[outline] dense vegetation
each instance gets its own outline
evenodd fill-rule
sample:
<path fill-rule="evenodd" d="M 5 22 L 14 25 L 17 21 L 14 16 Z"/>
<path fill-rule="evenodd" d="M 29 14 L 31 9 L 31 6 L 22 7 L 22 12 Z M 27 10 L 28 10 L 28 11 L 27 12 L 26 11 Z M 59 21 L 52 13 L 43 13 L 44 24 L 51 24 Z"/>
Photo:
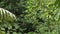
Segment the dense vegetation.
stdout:
<path fill-rule="evenodd" d="M 0 12 L 0 34 L 60 34 L 60 0 L 0 0 L 0 9 L 1 7 Z M 7 12 L 7 10 L 8 10 L 8 11 Z"/>

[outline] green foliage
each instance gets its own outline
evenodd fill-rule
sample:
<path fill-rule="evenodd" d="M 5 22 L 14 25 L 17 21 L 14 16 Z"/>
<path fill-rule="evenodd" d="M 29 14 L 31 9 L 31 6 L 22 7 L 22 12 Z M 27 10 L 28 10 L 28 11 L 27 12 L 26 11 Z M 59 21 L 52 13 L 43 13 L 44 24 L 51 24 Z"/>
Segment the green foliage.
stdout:
<path fill-rule="evenodd" d="M 9 24 L 10 23 L 11 25 L 11 23 L 14 24 L 12 22 L 16 21 L 16 16 L 10 12 L 2 8 L 0 8 L 0 25 L 5 24 Z M 7 22 L 8 22 L 8 23 L 7 23 Z"/>
<path fill-rule="evenodd" d="M 5 32 L 4 31 L 0 31 L 0 34 L 5 34 Z"/>
<path fill-rule="evenodd" d="M 9 34 L 9 33 L 12 34 L 13 33 L 13 34 L 60 34 L 60 2 L 59 2 L 60 0 L 19 0 L 19 1 L 18 0 L 0 0 L 0 6 L 1 8 L 4 8 L 3 11 L 2 10 L 0 10 L 0 21 L 1 21 L 0 30 L 1 33 L 0 34 Z M 10 10 L 8 12 L 5 10 L 4 9 Z M 14 20 L 16 20 L 15 22 Z M 13 15 L 16 15 L 16 16 Z M 15 17 L 15 18 L 12 18 Z M 3 18 L 3 17 L 5 17 Z M 12 17 L 10 18 L 10 17 Z M 15 18 L 17 18 L 15 19 Z M 10 12 L 9 12 L 10 11 Z M 7 14 L 7 15 L 6 14 Z M 12 16 L 11 16 L 12 15 Z M 3 19 L 3 20 L 2 19 Z M 11 25 L 12 24 L 12 25 Z"/>

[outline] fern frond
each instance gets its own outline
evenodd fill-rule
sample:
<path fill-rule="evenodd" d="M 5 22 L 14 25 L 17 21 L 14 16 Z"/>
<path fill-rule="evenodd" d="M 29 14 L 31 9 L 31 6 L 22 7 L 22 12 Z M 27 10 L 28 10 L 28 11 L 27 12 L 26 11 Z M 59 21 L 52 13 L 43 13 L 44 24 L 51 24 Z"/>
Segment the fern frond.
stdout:
<path fill-rule="evenodd" d="M 4 21 L 8 22 L 7 21 L 11 22 L 15 20 L 16 20 L 16 16 L 12 13 L 7 10 L 6 10 L 2 8 L 0 8 L 0 22 Z"/>

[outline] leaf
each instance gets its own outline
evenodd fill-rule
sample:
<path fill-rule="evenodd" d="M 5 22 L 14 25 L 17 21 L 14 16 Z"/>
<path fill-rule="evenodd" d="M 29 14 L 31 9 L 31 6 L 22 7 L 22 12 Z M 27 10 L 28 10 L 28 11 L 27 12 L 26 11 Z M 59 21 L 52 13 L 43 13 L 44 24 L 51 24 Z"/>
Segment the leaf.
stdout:
<path fill-rule="evenodd" d="M 4 8 L 0 8 L 0 22 L 6 22 L 4 23 L 9 22 L 14 22 L 16 20 L 16 16 L 12 13 L 7 10 L 3 9 Z"/>

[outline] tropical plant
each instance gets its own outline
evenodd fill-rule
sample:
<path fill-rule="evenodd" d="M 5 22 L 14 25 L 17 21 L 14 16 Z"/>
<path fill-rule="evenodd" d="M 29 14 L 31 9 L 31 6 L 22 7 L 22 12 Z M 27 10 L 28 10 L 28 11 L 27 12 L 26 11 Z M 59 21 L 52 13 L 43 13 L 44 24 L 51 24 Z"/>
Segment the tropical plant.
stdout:
<path fill-rule="evenodd" d="M 16 22 L 16 16 L 12 13 L 7 10 L 6 10 L 2 8 L 0 8 L 0 29 L 2 27 L 8 27 L 12 25 Z M 5 30 L 3 28 L 1 29 Z M 3 34 L 3 33 L 2 32 L 2 34 Z"/>
<path fill-rule="evenodd" d="M 1 8 L 0 8 L 0 34 L 60 34 L 60 0 L 20 0 L 18 1 L 18 0 L 0 0 L 0 6 Z M 6 11 L 5 9 L 7 9 Z M 4 9 L 3 9 L 4 8 Z M 9 10 L 9 11 L 8 11 Z"/>
<path fill-rule="evenodd" d="M 12 22 L 16 20 L 16 16 L 12 13 L 7 10 L 6 10 L 2 8 L 0 8 L 0 22 L 6 22 L 4 23 L 8 22 Z"/>

